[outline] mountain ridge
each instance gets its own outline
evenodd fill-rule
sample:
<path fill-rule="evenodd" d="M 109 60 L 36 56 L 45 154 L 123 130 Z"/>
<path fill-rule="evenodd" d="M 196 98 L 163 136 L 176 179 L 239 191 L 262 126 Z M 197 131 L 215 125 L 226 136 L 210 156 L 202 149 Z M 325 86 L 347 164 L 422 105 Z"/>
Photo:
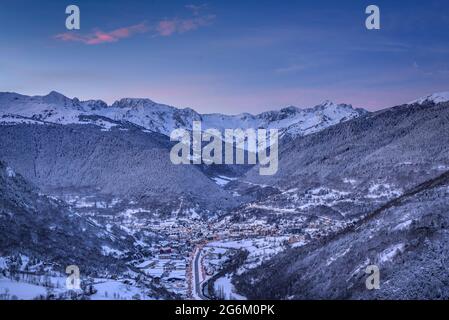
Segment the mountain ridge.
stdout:
<path fill-rule="evenodd" d="M 201 114 L 190 108 L 178 108 L 164 104 L 157 103 L 150 99 L 144 98 L 124 98 L 116 101 L 110 105 L 101 100 L 91 100 L 81 101 L 77 98 L 71 99 L 57 92 L 53 91 L 44 96 L 28 96 L 10 92 L 0 93 L 0 122 L 6 123 L 16 123 L 17 116 L 25 117 L 29 120 L 50 122 L 64 124 L 73 124 L 80 123 L 80 115 L 98 115 L 117 121 L 128 121 L 149 130 L 168 135 L 173 129 L 182 128 L 192 130 L 192 121 L 201 121 L 204 129 L 213 128 L 221 130 L 227 129 L 270 128 L 280 129 L 282 133 L 296 136 L 318 131 L 325 127 L 345 121 L 367 114 L 366 110 L 353 107 L 347 104 L 337 104 L 327 101 L 311 108 L 302 109 L 294 106 L 290 106 L 277 110 L 264 112 L 257 114 L 243 113 L 236 115 L 228 115 L 217 113 Z"/>

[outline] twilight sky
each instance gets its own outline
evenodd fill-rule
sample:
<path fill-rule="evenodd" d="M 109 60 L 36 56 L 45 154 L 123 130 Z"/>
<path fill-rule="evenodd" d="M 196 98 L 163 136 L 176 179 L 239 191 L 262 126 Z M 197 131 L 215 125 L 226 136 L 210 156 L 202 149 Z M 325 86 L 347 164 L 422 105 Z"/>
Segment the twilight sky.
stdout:
<path fill-rule="evenodd" d="M 290 105 L 302 107 L 313 106 L 327 99 L 373 110 L 407 102 L 430 93 L 449 90 L 449 0 L 368 1 L 360 0 L 331 1 L 323 0 L 304 1 L 272 0 L 193 0 L 63 1 L 0 0 L 0 91 L 12 91 L 30 95 L 43 94 L 56 90 L 70 97 L 102 99 L 110 103 L 121 97 L 143 97 L 180 107 L 191 107 L 201 112 L 218 112 L 231 114 L 243 112 L 257 113 Z M 81 31 L 65 30 L 65 7 L 71 4 L 79 5 L 81 12 Z M 381 31 L 368 31 L 365 27 L 365 8 L 371 4 L 379 5 L 381 12 Z"/>

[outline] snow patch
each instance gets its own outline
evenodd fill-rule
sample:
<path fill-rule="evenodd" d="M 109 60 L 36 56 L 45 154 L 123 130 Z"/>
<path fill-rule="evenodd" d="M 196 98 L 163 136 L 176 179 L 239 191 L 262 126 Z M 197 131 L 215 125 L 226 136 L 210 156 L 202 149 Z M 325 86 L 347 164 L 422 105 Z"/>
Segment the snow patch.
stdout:
<path fill-rule="evenodd" d="M 333 256 L 330 257 L 326 262 L 326 266 L 328 266 L 332 264 L 335 261 L 340 258 L 344 257 L 351 249 L 351 247 L 349 247 L 343 251 L 338 253 Z"/>
<path fill-rule="evenodd" d="M 369 192 L 366 196 L 366 198 L 370 199 L 387 198 L 397 197 L 401 195 L 402 194 L 402 190 L 400 189 L 396 189 L 391 185 L 387 183 L 378 183 L 380 184 L 373 183 L 369 188 Z"/>
<path fill-rule="evenodd" d="M 9 178 L 12 178 L 16 176 L 16 174 L 12 168 L 8 167 L 6 169 L 6 173 Z"/>
<path fill-rule="evenodd" d="M 382 252 L 379 254 L 378 259 L 380 262 L 381 263 L 386 263 L 391 261 L 399 254 L 403 252 L 404 252 L 405 246 L 405 244 L 404 243 L 400 243 L 392 246 L 386 249 Z"/>
<path fill-rule="evenodd" d="M 102 248 L 102 254 L 106 256 L 110 256 L 108 255 L 115 256 L 119 256 L 123 255 L 123 252 L 119 250 L 108 247 L 110 246 L 103 245 Z"/>
<path fill-rule="evenodd" d="M 220 299 L 229 300 L 248 300 L 243 296 L 235 292 L 235 288 L 231 282 L 231 276 L 232 275 L 228 274 L 227 275 L 216 280 L 214 284 L 214 289 L 216 293 Z"/>
<path fill-rule="evenodd" d="M 220 186 L 224 186 L 228 184 L 230 182 L 234 180 L 236 180 L 236 178 L 234 178 L 223 176 L 216 176 L 218 177 L 213 177 L 214 182 Z"/>
<path fill-rule="evenodd" d="M 440 103 L 447 102 L 449 101 L 449 92 L 442 92 L 438 93 L 435 93 L 421 98 L 413 101 L 408 104 L 423 104 L 427 102 L 432 102 L 436 104 Z"/>
<path fill-rule="evenodd" d="M 411 219 L 406 221 L 405 221 L 401 223 L 400 223 L 393 228 L 393 231 L 399 231 L 408 229 L 408 227 L 412 224 L 413 220 Z"/>

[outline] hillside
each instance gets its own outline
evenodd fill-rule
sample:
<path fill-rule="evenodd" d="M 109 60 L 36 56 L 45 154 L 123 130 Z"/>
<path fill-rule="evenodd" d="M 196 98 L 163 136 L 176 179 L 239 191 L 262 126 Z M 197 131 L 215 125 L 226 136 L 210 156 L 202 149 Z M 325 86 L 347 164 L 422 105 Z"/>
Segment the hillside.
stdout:
<path fill-rule="evenodd" d="M 400 197 L 387 203 L 354 226 L 320 241 L 295 249 L 289 250 L 277 256 L 264 265 L 237 278 L 235 282 L 240 291 L 248 297 L 255 299 L 448 299 L 449 257 L 449 218 L 447 210 L 449 195 L 449 173 L 447 172 L 438 177 L 417 186 Z M 365 283 L 368 276 L 364 271 L 368 265 L 377 265 L 380 271 L 380 290 L 367 290 Z"/>

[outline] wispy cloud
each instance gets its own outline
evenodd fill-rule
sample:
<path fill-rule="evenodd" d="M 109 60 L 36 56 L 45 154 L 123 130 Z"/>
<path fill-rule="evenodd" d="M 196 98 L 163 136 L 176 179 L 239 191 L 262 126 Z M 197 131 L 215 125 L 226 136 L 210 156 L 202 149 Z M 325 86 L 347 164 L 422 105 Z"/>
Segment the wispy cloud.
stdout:
<path fill-rule="evenodd" d="M 197 5 L 191 4 L 187 4 L 189 5 L 185 5 L 185 9 L 186 8 L 192 11 L 193 15 L 199 15 L 200 13 L 203 9 L 207 8 L 207 5 L 205 4 Z"/>
<path fill-rule="evenodd" d="M 134 25 L 130 26 L 116 29 L 108 32 L 97 30 L 89 34 L 84 35 L 82 34 L 71 32 L 67 32 L 55 35 L 55 38 L 59 40 L 64 41 L 80 42 L 89 45 L 95 45 L 105 43 L 117 42 L 118 41 L 125 38 L 128 38 L 134 35 L 148 32 L 151 29 L 144 23 Z"/>
<path fill-rule="evenodd" d="M 156 28 L 158 35 L 163 36 L 170 36 L 174 34 L 181 34 L 190 31 L 196 30 L 204 26 L 210 25 L 215 20 L 216 16 L 211 14 L 207 14 L 209 15 L 197 16 L 192 18 L 184 19 L 177 19 L 179 18 L 171 19 L 166 19 L 159 21 L 159 22 Z"/>
<path fill-rule="evenodd" d="M 151 31 L 156 36 L 160 36 L 167 37 L 176 34 L 182 34 L 187 32 L 196 30 L 202 27 L 212 24 L 216 17 L 214 14 L 202 14 L 203 10 L 208 6 L 204 5 L 195 5 L 191 4 L 184 7 L 191 11 L 190 17 L 184 18 L 168 18 L 157 21 L 154 25 L 149 26 L 144 22 L 126 27 L 120 28 L 107 32 L 97 29 L 87 34 L 83 34 L 74 32 L 66 32 L 55 35 L 54 38 L 61 41 L 70 42 L 78 42 L 89 45 L 96 45 L 104 43 L 108 43 L 117 42 L 122 39 L 128 38 L 138 34 L 146 33 Z"/>

